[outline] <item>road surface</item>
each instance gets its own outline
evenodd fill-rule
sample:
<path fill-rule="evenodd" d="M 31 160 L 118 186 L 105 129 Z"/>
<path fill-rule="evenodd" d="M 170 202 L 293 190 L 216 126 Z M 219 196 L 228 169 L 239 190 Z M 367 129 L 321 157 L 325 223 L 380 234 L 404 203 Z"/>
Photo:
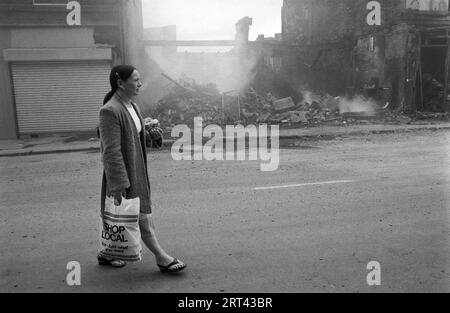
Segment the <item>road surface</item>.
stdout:
<path fill-rule="evenodd" d="M 326 141 L 289 141 L 280 152 L 280 166 L 276 172 L 261 172 L 257 161 L 173 161 L 169 151 L 151 152 L 149 161 L 156 226 L 160 242 L 167 251 L 189 264 L 185 273 L 169 276 L 160 273 L 150 252 L 144 248 L 143 261 L 120 269 L 105 268 L 97 265 L 99 196 L 102 170 L 99 154 L 90 152 L 0 158 L 1 173 L 0 292 L 253 292 L 450 292 L 449 239 L 450 131 L 424 131 L 414 133 L 360 136 Z M 81 286 L 69 287 L 66 282 L 68 261 L 78 261 L 81 265 Z M 379 262 L 381 269 L 381 286 L 368 286 L 366 278 L 370 271 L 366 268 L 370 261 Z"/>

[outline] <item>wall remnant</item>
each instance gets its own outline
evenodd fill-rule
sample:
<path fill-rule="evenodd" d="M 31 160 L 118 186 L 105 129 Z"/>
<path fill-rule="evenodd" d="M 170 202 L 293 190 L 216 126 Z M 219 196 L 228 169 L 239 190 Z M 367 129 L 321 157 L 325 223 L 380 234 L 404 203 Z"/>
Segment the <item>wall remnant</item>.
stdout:
<path fill-rule="evenodd" d="M 424 68 L 423 49 L 437 48 L 436 44 L 431 46 L 421 41 L 421 34 L 436 28 L 450 30 L 450 17 L 446 0 L 438 5 L 429 1 L 418 1 L 420 8 L 413 8 L 409 0 L 385 0 L 377 1 L 381 7 L 381 23 L 367 24 L 367 0 L 344 0 L 340 1 L 324 0 L 284 0 L 282 14 L 283 24 L 283 40 L 287 43 L 294 43 L 303 47 L 295 53 L 285 54 L 284 65 L 290 68 L 290 80 L 303 88 L 323 90 L 333 94 L 351 96 L 362 94 L 373 98 L 384 106 L 388 104 L 390 108 L 406 111 L 414 111 L 418 109 L 428 109 L 421 99 L 424 87 L 422 79 Z M 440 45 L 444 47 L 448 46 L 448 36 Z M 449 110 L 448 105 L 444 105 L 440 110 Z M 445 56 L 441 56 L 442 60 L 442 68 L 445 63 Z M 442 85 L 449 79 L 442 79 Z M 444 74 L 435 74 L 444 78 Z"/>

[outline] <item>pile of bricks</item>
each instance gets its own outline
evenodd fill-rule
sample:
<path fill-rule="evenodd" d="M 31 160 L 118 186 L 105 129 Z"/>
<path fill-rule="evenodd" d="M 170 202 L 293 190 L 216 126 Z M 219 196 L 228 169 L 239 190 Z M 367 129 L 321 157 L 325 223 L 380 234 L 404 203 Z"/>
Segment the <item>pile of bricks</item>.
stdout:
<path fill-rule="evenodd" d="M 238 96 L 240 114 L 229 114 L 223 104 L 235 101 L 236 96 L 225 95 L 219 92 L 214 85 L 199 85 L 192 81 L 175 81 L 170 93 L 159 101 L 153 108 L 150 116 L 159 120 L 162 128 L 166 131 L 179 124 L 185 124 L 192 127 L 195 117 L 202 117 L 204 125 L 215 124 L 220 125 L 224 123 L 229 124 L 236 124 L 240 123 L 246 125 L 260 123 L 279 124 L 289 126 L 296 126 L 339 125 L 369 123 L 379 123 L 402 124 L 409 123 L 413 120 L 404 114 L 376 106 L 370 111 L 347 111 L 342 109 L 343 97 L 334 97 L 326 93 L 322 94 L 308 93 L 303 100 L 297 103 L 290 97 L 278 99 L 269 92 L 265 93 L 257 92 L 252 88 L 242 91 Z"/>

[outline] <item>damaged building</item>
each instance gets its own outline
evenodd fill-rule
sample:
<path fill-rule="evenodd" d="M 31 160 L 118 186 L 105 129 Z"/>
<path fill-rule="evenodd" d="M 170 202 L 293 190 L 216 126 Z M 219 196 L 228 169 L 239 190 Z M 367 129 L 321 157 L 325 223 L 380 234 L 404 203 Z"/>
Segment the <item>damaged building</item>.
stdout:
<path fill-rule="evenodd" d="M 385 0 L 377 1 L 355 0 L 284 0 L 282 12 L 282 33 L 284 44 L 298 45 L 284 54 L 283 67 L 292 82 L 310 90 L 323 90 L 331 94 L 352 96 L 356 94 L 366 95 L 375 99 L 381 104 L 388 104 L 390 108 L 406 112 L 425 111 L 448 111 L 450 103 L 448 95 L 450 17 L 448 0 Z M 373 13 L 380 20 L 372 24 L 367 20 L 374 17 Z"/>

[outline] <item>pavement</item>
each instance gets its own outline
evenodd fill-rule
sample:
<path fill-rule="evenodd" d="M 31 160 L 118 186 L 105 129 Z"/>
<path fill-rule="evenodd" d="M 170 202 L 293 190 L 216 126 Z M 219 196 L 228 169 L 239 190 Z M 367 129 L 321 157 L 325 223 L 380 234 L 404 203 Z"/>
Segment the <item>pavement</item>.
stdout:
<path fill-rule="evenodd" d="M 28 155 L 62 153 L 92 151 L 99 151 L 99 141 L 93 134 L 85 135 L 70 134 L 72 135 L 57 135 L 44 137 L 13 140 L 0 140 L 0 157 L 8 157 Z M 445 123 L 434 123 L 419 125 L 384 125 L 380 124 L 337 126 L 323 126 L 304 128 L 293 128 L 289 129 L 285 128 L 280 128 L 280 141 L 291 139 L 317 140 L 318 139 L 333 139 L 337 137 L 348 136 L 353 136 L 373 134 L 398 133 L 425 130 L 443 130 L 450 129 L 450 122 Z M 174 141 L 173 139 L 165 139 L 163 145 L 164 149 L 170 147 Z"/>
<path fill-rule="evenodd" d="M 99 203 L 102 168 L 100 154 L 91 151 L 60 154 L 36 155 L 0 158 L 0 210 L 2 214 L 0 221 L 0 292 L 151 292 L 209 293 L 288 292 L 450 292 L 450 221 L 448 212 L 450 201 L 450 129 L 363 135 L 305 142 L 280 150 L 280 168 L 273 172 L 261 172 L 258 161 L 175 161 L 168 150 L 149 152 L 149 172 L 156 229 L 160 243 L 167 252 L 188 264 L 186 271 L 177 275 L 165 275 L 159 272 L 152 254 L 144 247 L 142 261 L 119 269 L 101 267 L 96 262 L 99 232 Z M 69 261 L 78 261 L 81 267 L 81 286 L 69 286 L 66 282 Z M 371 271 L 367 267 L 373 261 L 379 262 L 379 285 L 370 286 L 366 281 Z"/>

